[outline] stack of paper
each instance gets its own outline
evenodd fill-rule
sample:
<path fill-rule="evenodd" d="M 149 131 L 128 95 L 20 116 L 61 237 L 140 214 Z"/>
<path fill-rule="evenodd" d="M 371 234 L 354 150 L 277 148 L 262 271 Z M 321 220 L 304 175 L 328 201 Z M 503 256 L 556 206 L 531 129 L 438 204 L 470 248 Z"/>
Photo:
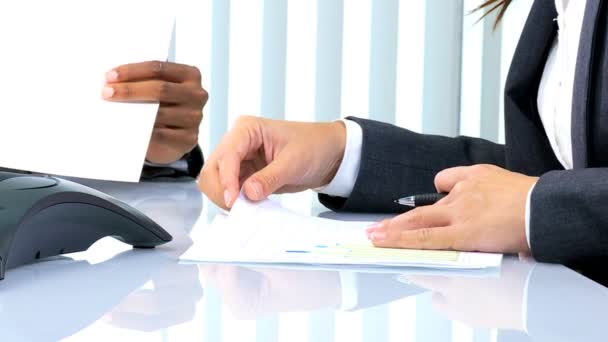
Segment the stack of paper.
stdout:
<path fill-rule="evenodd" d="M 159 105 L 152 104 L 123 104 L 105 102 L 101 97 L 106 72 L 119 65 L 154 60 L 167 60 L 174 20 L 166 2 L 158 0 L 89 0 L 85 1 L 67 0 L 0 1 L 0 167 L 17 169 L 68 176 L 126 181 L 138 181 Z"/>
<path fill-rule="evenodd" d="M 499 266 L 502 259 L 501 254 L 399 249 L 375 248 L 366 237 L 365 229 L 371 222 L 340 221 L 300 215 L 282 208 L 277 202 L 266 200 L 255 203 L 246 199 L 241 195 L 228 216 L 217 215 L 213 223 L 197 235 L 194 244 L 180 259 L 191 261 L 289 264 L 341 265 L 394 266 L 442 268 L 478 269 Z"/>

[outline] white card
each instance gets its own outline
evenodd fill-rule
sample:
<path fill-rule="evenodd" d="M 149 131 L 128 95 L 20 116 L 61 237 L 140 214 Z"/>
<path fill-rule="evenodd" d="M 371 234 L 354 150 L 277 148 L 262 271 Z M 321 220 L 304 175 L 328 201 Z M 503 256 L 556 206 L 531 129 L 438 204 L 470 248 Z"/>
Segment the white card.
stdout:
<path fill-rule="evenodd" d="M 0 167 L 10 168 L 66 176 L 123 181 L 138 181 L 158 108 L 157 104 L 130 104 L 105 102 L 101 97 L 106 72 L 121 64 L 167 59 L 174 21 L 174 17 L 167 8 L 170 4 L 157 0 L 97 0 L 93 1 L 59 0 L 0 1 Z"/>

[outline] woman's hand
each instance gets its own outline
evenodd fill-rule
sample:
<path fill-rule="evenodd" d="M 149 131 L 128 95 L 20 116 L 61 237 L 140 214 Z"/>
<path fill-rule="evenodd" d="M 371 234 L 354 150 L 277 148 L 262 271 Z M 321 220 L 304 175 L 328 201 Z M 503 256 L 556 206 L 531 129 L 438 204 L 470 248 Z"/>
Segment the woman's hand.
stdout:
<path fill-rule="evenodd" d="M 162 164 L 169 164 L 181 158 L 195 147 L 198 143 L 199 127 L 203 116 L 202 110 L 208 99 L 208 93 L 202 88 L 200 71 L 195 67 L 167 62 L 152 61 L 148 62 L 122 65 L 106 73 L 106 83 L 101 94 L 105 100 L 117 102 L 150 103 L 156 103 L 160 104 L 146 158 L 150 162 Z"/>
<path fill-rule="evenodd" d="M 335 175 L 343 157 L 346 140 L 346 128 L 342 122 L 322 123 L 306 123 L 282 121 L 253 117 L 240 117 L 232 128 L 224 137 L 216 149 L 207 160 L 199 177 L 199 188 L 217 205 L 224 208 L 231 208 L 242 187 L 249 200 L 259 201 L 273 193 L 296 192 L 329 184 Z"/>
<path fill-rule="evenodd" d="M 468 167 L 457 167 L 444 170 L 436 175 L 435 184 L 438 192 L 450 192 L 447 196 L 432 206 L 420 207 L 398 216 L 378 223 L 368 228 L 368 236 L 375 246 L 420 249 L 434 249 L 510 253 L 529 253 L 525 229 L 525 207 L 528 192 L 536 182 L 537 178 L 511 172 L 492 165 L 476 165 Z"/>

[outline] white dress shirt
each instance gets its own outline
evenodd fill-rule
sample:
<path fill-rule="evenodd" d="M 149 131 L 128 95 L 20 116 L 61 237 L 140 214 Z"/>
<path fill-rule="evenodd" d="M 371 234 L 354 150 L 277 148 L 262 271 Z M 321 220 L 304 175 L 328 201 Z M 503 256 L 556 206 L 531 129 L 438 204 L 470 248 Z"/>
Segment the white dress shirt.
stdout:
<path fill-rule="evenodd" d="M 583 22 L 584 12 L 587 0 L 554 0 L 558 14 L 557 19 L 559 29 L 558 36 L 551 50 L 542 75 L 537 101 L 540 117 L 554 153 L 565 169 L 572 169 L 571 120 L 571 114 L 575 70 L 579 41 Z M 348 197 L 352 192 L 360 166 L 362 138 L 362 128 L 354 122 L 349 120 L 344 120 L 346 127 L 346 146 L 343 160 L 333 180 L 325 187 L 317 191 L 332 196 Z M 526 208 L 526 236 L 530 247 L 529 228 L 530 198 L 533 188 L 528 193 Z"/>

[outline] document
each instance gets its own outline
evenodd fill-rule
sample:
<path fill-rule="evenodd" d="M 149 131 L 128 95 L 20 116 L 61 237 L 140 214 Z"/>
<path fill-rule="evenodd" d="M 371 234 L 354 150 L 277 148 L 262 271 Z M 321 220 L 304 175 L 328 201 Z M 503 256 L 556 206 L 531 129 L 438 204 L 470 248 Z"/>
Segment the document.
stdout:
<path fill-rule="evenodd" d="M 500 266 L 502 254 L 402 249 L 376 248 L 370 243 L 365 234 L 365 229 L 371 222 L 340 221 L 298 214 L 281 207 L 277 202 L 270 200 L 255 202 L 249 201 L 241 194 L 228 215 L 218 214 L 211 225 L 201 230 L 194 238 L 195 242 L 181 258 L 183 261 L 248 263 L 257 264 L 297 264 L 382 266 L 391 267 L 416 267 L 450 269 L 481 269 Z"/>
<path fill-rule="evenodd" d="M 101 96 L 106 72 L 122 64 L 167 59 L 175 19 L 167 3 L 159 0 L 52 0 L 0 1 L 0 167 L 17 169 L 65 176 L 122 181 L 138 181 L 158 108 L 158 104 L 130 104 L 105 102 Z"/>

